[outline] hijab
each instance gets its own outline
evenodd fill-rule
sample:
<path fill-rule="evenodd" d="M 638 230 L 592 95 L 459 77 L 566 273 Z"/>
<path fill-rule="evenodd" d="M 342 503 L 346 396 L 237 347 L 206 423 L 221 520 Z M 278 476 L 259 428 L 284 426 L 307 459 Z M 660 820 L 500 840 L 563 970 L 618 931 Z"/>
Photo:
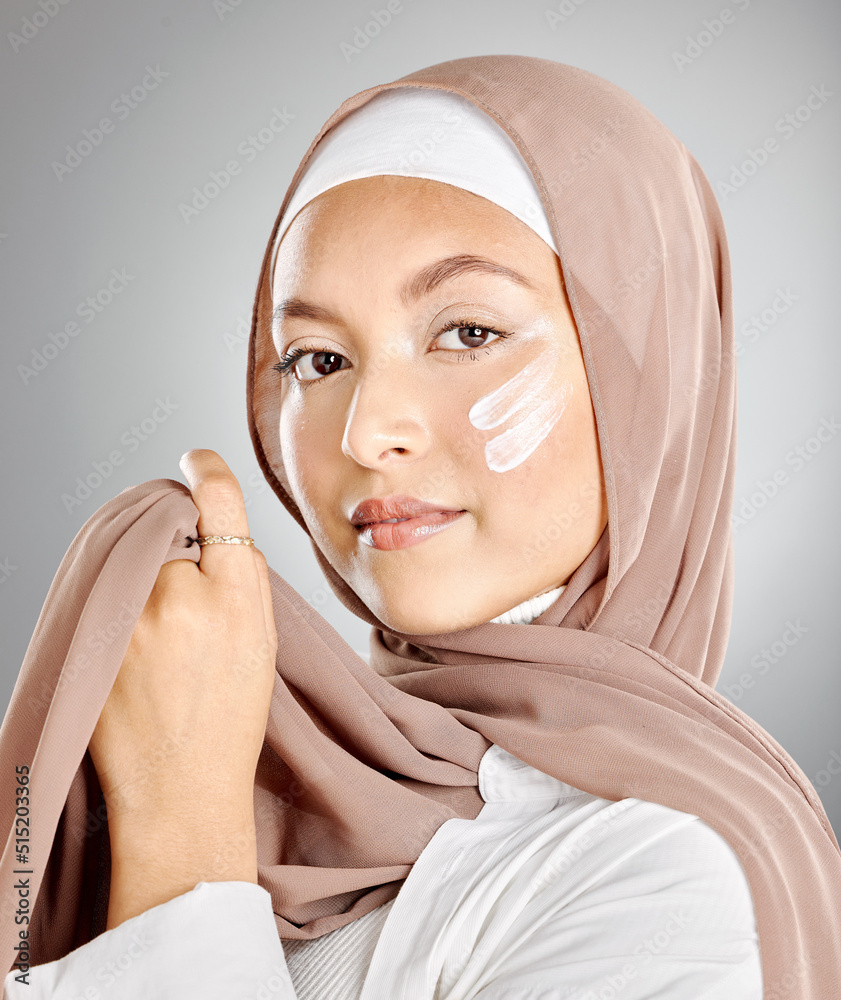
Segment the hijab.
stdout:
<path fill-rule="evenodd" d="M 260 884 L 270 893 L 280 938 L 319 938 L 394 897 L 429 839 L 450 817 L 475 818 L 482 806 L 477 773 L 482 755 L 494 743 L 546 774 L 608 800 L 635 797 L 699 816 L 730 842 L 745 870 L 754 899 L 766 997 L 826 998 L 841 979 L 841 852 L 817 793 L 796 763 L 762 727 L 715 690 L 729 632 L 733 582 L 732 528 L 736 393 L 730 261 L 721 214 L 708 180 L 684 145 L 640 103 L 613 84 L 578 68 L 526 56 L 492 55 L 445 61 L 345 99 L 316 135 L 292 178 L 264 254 L 253 312 L 246 385 L 249 428 L 260 467 L 278 498 L 306 532 L 308 526 L 289 491 L 277 433 L 280 401 L 272 329 L 271 262 L 279 225 L 310 159 L 332 129 L 379 94 L 407 86 L 459 94 L 489 116 L 510 138 L 530 170 L 549 224 L 578 331 L 595 413 L 608 502 L 608 526 L 552 605 L 528 625 L 493 621 L 442 635 L 396 633 L 376 618 L 312 543 L 316 559 L 339 600 L 371 626 L 371 666 L 282 578 L 270 570 L 278 649 L 276 682 L 254 788 Z M 20 763 L 29 766 L 31 801 L 29 962 L 36 965 L 63 956 L 105 929 L 110 856 L 101 791 L 86 747 L 161 564 L 173 558 L 200 558 L 195 539 L 198 512 L 184 484 L 161 478 L 129 488 L 97 510 L 70 545 L 47 596 L 0 732 L 0 764 L 7 783 Z M 6 793 L 0 811 L 8 836 L 0 864 L 0 945 L 8 969 L 19 952 L 13 887 L 21 856 L 15 852 L 15 801 Z"/>

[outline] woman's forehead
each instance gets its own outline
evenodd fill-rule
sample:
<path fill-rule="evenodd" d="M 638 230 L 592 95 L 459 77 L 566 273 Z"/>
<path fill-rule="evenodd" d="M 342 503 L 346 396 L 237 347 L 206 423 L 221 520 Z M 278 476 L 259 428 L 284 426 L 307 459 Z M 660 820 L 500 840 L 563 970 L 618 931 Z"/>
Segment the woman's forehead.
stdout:
<path fill-rule="evenodd" d="M 346 182 L 320 194 L 303 208 L 288 227 L 279 246 L 275 269 L 274 297 L 275 302 L 294 285 L 302 284 L 338 267 L 364 270 L 369 260 L 392 274 L 440 259 L 471 256 L 500 264 L 500 274 L 506 265 L 534 274 L 536 286 L 557 273 L 557 258 L 554 252 L 530 227 L 508 211 L 488 199 L 442 182 L 410 177 L 376 176 Z"/>
<path fill-rule="evenodd" d="M 344 230 L 353 227 L 363 231 L 373 225 L 405 224 L 407 214 L 412 225 L 401 234 L 407 239 L 412 233 L 439 233 L 443 239 L 449 231 L 459 234 L 472 226 L 478 228 L 493 226 L 502 233 L 533 232 L 511 213 L 489 199 L 448 183 L 429 179 L 388 175 L 377 175 L 344 182 L 321 193 L 300 211 L 290 225 L 280 244 L 280 251 L 293 231 L 309 239 L 327 229 L 326 239 L 341 238 Z"/>

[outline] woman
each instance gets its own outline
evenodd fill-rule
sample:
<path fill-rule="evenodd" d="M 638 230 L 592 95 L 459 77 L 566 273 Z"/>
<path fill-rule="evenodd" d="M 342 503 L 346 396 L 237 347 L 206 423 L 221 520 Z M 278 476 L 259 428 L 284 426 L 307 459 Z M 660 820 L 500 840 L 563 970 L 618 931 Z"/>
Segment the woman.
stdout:
<path fill-rule="evenodd" d="M 123 594 L 151 594 L 127 655 L 112 647 L 84 677 L 95 693 L 80 725 L 91 755 L 50 798 L 66 805 L 34 909 L 31 982 L 6 976 L 7 996 L 122 996 L 444 998 L 829 996 L 841 968 L 831 946 L 841 931 L 841 856 L 814 789 L 781 747 L 712 688 L 721 667 L 730 619 L 735 396 L 728 254 L 719 212 L 703 173 L 681 144 L 628 94 L 588 73 L 544 60 L 498 55 L 446 62 L 349 98 L 325 124 L 295 173 L 263 262 L 249 356 L 249 419 L 257 456 L 275 492 L 311 536 L 318 561 L 343 603 L 373 625 L 370 670 L 252 549 L 241 495 L 223 460 L 212 452 L 188 452 L 184 466 L 195 506 L 166 479 L 126 491 L 99 511 L 76 549 L 121 554 Z M 109 825 L 73 850 L 72 836 L 101 788 Z M 73 641 L 109 564 L 90 559 L 74 590 L 89 593 Z M 70 697 L 56 682 L 40 744 Z M 16 717 L 42 650 L 35 649 L 18 682 Z M 66 905 L 48 932 L 45 897 Z M 7 729 L 4 751 L 22 748 L 23 736 Z"/>

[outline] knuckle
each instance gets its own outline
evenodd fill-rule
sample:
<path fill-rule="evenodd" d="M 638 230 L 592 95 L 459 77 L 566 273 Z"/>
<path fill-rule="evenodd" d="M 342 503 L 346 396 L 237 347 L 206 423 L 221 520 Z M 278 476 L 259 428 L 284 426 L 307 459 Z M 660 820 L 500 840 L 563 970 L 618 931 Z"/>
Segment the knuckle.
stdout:
<path fill-rule="evenodd" d="M 195 571 L 189 560 L 173 560 L 162 565 L 155 583 L 138 622 L 138 627 L 148 634 L 159 628 L 167 629 L 184 625 L 196 612 Z"/>
<path fill-rule="evenodd" d="M 175 559 L 161 565 L 150 598 L 155 604 L 171 600 L 173 595 L 181 594 L 189 590 L 195 574 L 195 565 L 191 560 L 181 559 Z"/>

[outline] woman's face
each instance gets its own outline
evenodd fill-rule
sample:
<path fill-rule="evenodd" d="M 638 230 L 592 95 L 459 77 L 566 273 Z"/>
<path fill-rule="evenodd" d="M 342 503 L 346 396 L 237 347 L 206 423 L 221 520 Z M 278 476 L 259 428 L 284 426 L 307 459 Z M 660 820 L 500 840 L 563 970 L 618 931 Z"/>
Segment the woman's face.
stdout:
<path fill-rule="evenodd" d="M 414 178 L 379 176 L 347 182 L 320 195 L 298 214 L 279 245 L 274 281 L 275 341 L 284 371 L 279 432 L 290 488 L 313 538 L 338 573 L 388 628 L 409 634 L 438 634 L 483 623 L 523 601 L 566 582 L 593 547 L 606 525 L 607 511 L 594 415 L 577 333 L 554 251 L 524 223 L 492 202 L 450 185 Z M 423 517 L 416 507 L 388 506 L 389 498 L 420 501 L 430 507 Z M 386 506 L 357 510 L 369 500 L 384 500 Z"/>

